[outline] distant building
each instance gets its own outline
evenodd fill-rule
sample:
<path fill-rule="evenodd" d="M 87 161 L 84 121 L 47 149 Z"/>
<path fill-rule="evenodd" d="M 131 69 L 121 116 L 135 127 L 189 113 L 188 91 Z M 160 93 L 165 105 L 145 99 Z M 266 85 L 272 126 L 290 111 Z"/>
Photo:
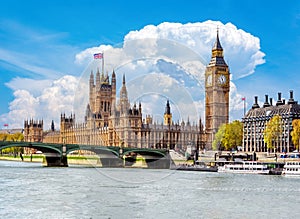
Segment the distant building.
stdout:
<path fill-rule="evenodd" d="M 297 101 L 294 100 L 293 95 L 293 91 L 290 91 L 290 97 L 287 102 L 281 98 L 281 93 L 278 93 L 278 99 L 275 105 L 273 105 L 273 100 L 268 98 L 268 95 L 265 96 L 265 102 L 261 108 L 258 103 L 258 98 L 259 97 L 255 96 L 255 100 L 253 105 L 251 109 L 247 112 L 243 119 L 243 150 L 249 152 L 267 152 L 267 146 L 264 141 L 264 135 L 263 133 L 267 123 L 273 116 L 277 115 L 281 116 L 282 120 L 282 129 L 283 133 L 280 137 L 278 142 L 274 142 L 274 145 L 276 145 L 275 152 L 290 152 L 295 150 L 290 134 L 293 128 L 292 125 L 292 120 L 300 118 L 300 106 Z"/>
<path fill-rule="evenodd" d="M 28 122 L 28 120 L 24 122 L 24 141 L 29 142 L 41 142 L 43 138 L 43 120 L 39 120 L 35 121 L 32 119 L 30 120 Z"/>
<path fill-rule="evenodd" d="M 0 129 L 0 133 L 7 134 L 8 134 L 23 133 L 24 129 L 20 128 L 17 128 L 13 129 Z"/>

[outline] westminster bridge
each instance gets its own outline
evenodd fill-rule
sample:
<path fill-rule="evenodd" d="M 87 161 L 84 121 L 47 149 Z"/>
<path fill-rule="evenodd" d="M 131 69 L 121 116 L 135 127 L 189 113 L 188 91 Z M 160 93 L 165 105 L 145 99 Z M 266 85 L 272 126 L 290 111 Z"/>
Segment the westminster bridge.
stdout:
<path fill-rule="evenodd" d="M 148 168 L 169 168 L 172 162 L 172 160 L 167 149 L 141 148 L 122 147 L 112 146 L 83 145 L 75 144 L 55 144 L 51 143 L 29 142 L 0 141 L 0 150 L 7 148 L 14 147 L 23 147 L 32 148 L 37 150 L 43 152 L 45 157 L 44 162 L 45 166 L 66 167 L 68 166 L 68 161 L 67 155 L 72 152 L 80 150 L 90 151 L 96 154 L 99 158 L 103 167 L 126 167 L 131 166 L 141 157 L 146 163 Z"/>

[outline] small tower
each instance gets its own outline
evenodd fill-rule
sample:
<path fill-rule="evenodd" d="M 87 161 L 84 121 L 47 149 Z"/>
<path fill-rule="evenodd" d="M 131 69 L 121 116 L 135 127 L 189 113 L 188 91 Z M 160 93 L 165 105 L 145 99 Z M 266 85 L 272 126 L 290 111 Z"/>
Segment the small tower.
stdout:
<path fill-rule="evenodd" d="M 35 121 L 32 119 L 28 120 L 24 122 L 24 141 L 29 142 L 42 142 L 43 140 L 43 120 L 39 120 Z"/>
<path fill-rule="evenodd" d="M 69 129 L 75 125 L 75 113 L 73 116 L 72 113 L 70 117 L 66 117 L 65 113 L 63 114 L 61 114 L 60 129 L 61 133 L 67 130 L 68 129 Z"/>
<path fill-rule="evenodd" d="M 97 92 L 100 88 L 100 82 L 101 84 L 100 75 L 99 68 L 97 69 L 96 78 L 96 90 Z"/>
<path fill-rule="evenodd" d="M 121 115 L 127 114 L 130 107 L 130 104 L 129 103 L 127 91 L 125 79 L 125 75 L 123 75 L 123 79 L 122 86 L 120 93 L 120 101 L 119 108 Z"/>
<path fill-rule="evenodd" d="M 93 71 L 91 71 L 89 82 L 89 104 L 92 110 L 93 109 L 95 108 L 95 91 L 94 76 Z"/>
<path fill-rule="evenodd" d="M 164 119 L 164 125 L 171 125 L 172 123 L 172 114 L 171 112 L 169 100 L 167 100 L 167 103 L 165 108 Z"/>
<path fill-rule="evenodd" d="M 51 131 L 54 132 L 55 130 L 54 121 L 52 119 L 51 127 Z"/>
<path fill-rule="evenodd" d="M 116 111 L 116 77 L 114 69 L 112 73 L 111 85 L 112 89 L 111 102 L 111 115 L 115 115 Z"/>

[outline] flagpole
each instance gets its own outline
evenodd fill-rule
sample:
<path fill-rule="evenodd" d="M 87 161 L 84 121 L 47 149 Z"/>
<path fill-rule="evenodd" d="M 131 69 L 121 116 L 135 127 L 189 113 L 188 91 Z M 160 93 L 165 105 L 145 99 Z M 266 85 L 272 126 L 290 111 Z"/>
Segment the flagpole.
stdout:
<path fill-rule="evenodd" d="M 102 74 L 104 74 L 104 52 L 102 52 Z"/>
<path fill-rule="evenodd" d="M 243 98 L 244 104 L 244 117 L 246 113 L 246 106 L 245 101 L 246 103 L 246 98 L 245 97 Z"/>

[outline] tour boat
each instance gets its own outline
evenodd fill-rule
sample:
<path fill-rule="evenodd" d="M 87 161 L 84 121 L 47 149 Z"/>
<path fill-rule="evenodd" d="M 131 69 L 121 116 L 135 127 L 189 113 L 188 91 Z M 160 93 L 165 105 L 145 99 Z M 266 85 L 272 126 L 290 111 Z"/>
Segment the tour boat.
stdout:
<path fill-rule="evenodd" d="M 261 174 L 269 174 L 269 170 L 267 166 L 267 165 L 254 161 L 245 161 L 237 163 L 237 162 L 226 164 L 223 166 L 219 166 L 218 171 L 218 172 L 233 173 L 242 173 Z"/>
<path fill-rule="evenodd" d="M 282 175 L 289 176 L 300 176 L 300 161 L 289 161 L 284 164 L 284 169 L 283 167 Z"/>

